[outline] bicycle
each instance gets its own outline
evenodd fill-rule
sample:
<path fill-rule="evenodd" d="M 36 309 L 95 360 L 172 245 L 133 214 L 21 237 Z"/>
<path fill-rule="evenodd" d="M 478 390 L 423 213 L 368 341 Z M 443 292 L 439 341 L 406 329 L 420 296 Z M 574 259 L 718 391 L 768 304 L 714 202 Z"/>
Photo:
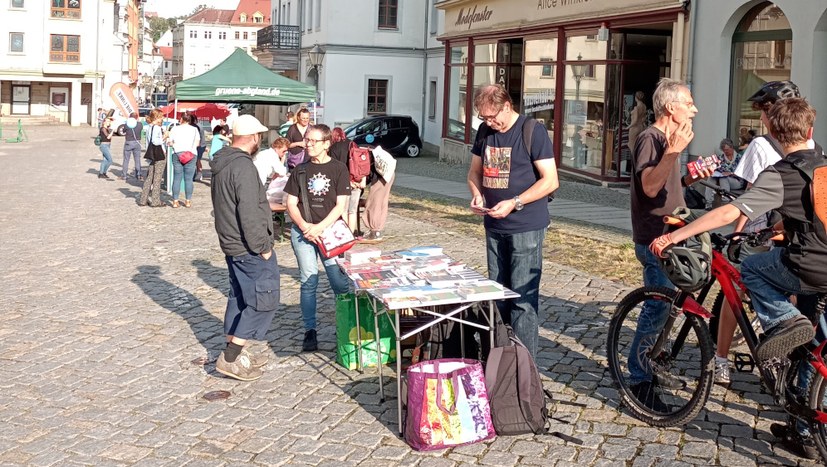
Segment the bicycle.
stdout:
<path fill-rule="evenodd" d="M 756 365 L 756 347 L 761 341 L 746 318 L 747 308 L 752 308 L 748 292 L 740 279 L 740 272 L 725 258 L 724 249 L 731 245 L 734 237 L 740 236 L 743 241 L 755 244 L 764 243 L 772 233 L 765 230 L 749 234 L 711 235 L 711 276 L 696 293 L 660 287 L 641 287 L 629 293 L 618 305 L 610 323 L 607 344 L 608 367 L 622 403 L 633 416 L 651 425 L 664 427 L 684 424 L 697 416 L 707 401 L 713 384 L 714 358 L 712 339 L 705 321 L 713 316 L 702 304 L 715 282 L 719 284 L 749 348 L 753 368 L 757 366 L 762 381 L 777 402 L 787 413 L 809 425 L 820 455 L 827 463 L 827 367 L 824 363 L 827 326 L 823 315 L 827 294 L 818 294 L 814 309 L 819 312 L 806 314 L 817 327 L 817 340 L 796 349 L 786 358 L 774 358 Z M 629 357 L 629 347 L 637 329 L 641 306 L 647 299 L 668 303 L 669 313 L 661 332 L 640 343 L 638 356 Z M 636 358 L 635 363 L 652 374 L 656 389 L 641 400 L 635 394 L 627 378 L 629 363 L 626 359 Z M 798 364 L 808 363 L 816 369 L 808 393 L 802 397 L 796 394 L 795 384 Z M 677 228 L 687 222 L 676 216 L 665 216 L 665 222 Z M 737 290 L 746 292 L 743 302 Z"/>

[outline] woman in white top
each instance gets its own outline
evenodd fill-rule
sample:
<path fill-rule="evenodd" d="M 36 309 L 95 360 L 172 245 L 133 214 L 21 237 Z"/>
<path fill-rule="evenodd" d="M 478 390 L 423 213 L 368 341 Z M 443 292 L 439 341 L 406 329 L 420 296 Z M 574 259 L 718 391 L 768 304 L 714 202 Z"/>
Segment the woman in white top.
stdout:
<path fill-rule="evenodd" d="M 184 202 L 184 207 L 191 207 L 191 201 L 193 189 L 193 179 L 196 168 L 197 159 L 196 154 L 201 139 L 199 129 L 189 124 L 189 117 L 186 113 L 179 116 L 179 124 L 170 130 L 169 137 L 169 143 L 173 148 L 173 154 L 171 158 L 173 165 L 173 174 L 172 193 L 173 199 L 172 208 L 178 208 L 182 180 L 183 179 L 186 198 Z M 180 158 L 188 159 L 184 165 Z"/>

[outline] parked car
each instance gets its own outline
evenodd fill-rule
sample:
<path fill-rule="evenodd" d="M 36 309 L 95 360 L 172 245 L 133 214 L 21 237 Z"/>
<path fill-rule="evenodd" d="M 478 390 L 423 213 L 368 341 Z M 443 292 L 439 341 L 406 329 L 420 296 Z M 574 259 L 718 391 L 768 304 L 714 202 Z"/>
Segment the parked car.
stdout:
<path fill-rule="evenodd" d="M 346 136 L 358 145 L 380 146 L 389 152 L 395 154 L 403 154 L 409 157 L 416 157 L 420 154 L 422 147 L 418 126 L 410 116 L 400 116 L 390 115 L 388 116 L 374 116 L 359 120 L 345 129 Z"/>

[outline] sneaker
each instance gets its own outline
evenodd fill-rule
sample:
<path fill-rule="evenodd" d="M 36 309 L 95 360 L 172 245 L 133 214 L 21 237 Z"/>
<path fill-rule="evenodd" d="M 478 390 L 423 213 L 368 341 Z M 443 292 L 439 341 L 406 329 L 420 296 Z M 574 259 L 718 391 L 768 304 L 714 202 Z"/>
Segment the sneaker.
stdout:
<path fill-rule="evenodd" d="M 814 460 L 818 458 L 818 453 L 812 436 L 803 436 L 786 424 L 776 423 L 770 424 L 770 431 L 777 439 L 781 441 L 782 446 L 789 451 L 799 456 L 807 459 Z"/>
<path fill-rule="evenodd" d="M 760 362 L 774 358 L 781 358 L 785 357 L 798 346 L 808 343 L 814 338 L 815 333 L 813 324 L 804 315 L 797 315 L 796 317 L 785 320 L 766 332 L 767 337 L 760 342 L 756 349 L 756 356 Z"/>
<path fill-rule="evenodd" d="M 269 350 L 266 343 L 256 343 L 247 344 L 242 350 L 242 353 L 246 354 L 250 360 L 253 368 L 263 368 L 269 361 Z"/>
<path fill-rule="evenodd" d="M 657 386 L 651 382 L 645 381 L 634 385 L 630 386 L 631 391 L 641 404 L 653 411 L 661 413 L 668 413 L 670 410 L 669 406 L 664 404 L 656 390 Z"/>
<path fill-rule="evenodd" d="M 367 235 L 363 236 L 361 242 L 369 244 L 382 242 L 384 239 L 379 231 L 369 231 Z"/>
<path fill-rule="evenodd" d="M 243 381 L 253 381 L 258 379 L 263 375 L 260 369 L 253 367 L 250 357 L 242 351 L 238 356 L 235 361 L 230 363 L 225 360 L 225 354 L 223 351 L 216 362 L 216 370 L 220 373 L 232 378 Z"/>
<path fill-rule="evenodd" d="M 306 352 L 314 351 L 318 350 L 317 334 L 315 329 L 311 329 L 306 332 L 304 337 L 302 346 L 302 350 Z"/>
<path fill-rule="evenodd" d="M 715 362 L 714 379 L 714 383 L 724 385 L 729 385 L 731 381 L 730 378 L 730 368 L 728 359 L 722 359 L 716 356 Z"/>

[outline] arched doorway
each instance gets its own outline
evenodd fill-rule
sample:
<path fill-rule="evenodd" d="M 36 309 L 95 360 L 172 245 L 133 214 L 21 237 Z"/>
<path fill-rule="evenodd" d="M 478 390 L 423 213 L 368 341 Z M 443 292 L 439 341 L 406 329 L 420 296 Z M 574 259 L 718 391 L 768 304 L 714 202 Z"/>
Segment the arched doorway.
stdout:
<path fill-rule="evenodd" d="M 728 122 L 730 135 L 736 138 L 751 129 L 760 135 L 767 132 L 760 120 L 760 112 L 752 109 L 747 99 L 766 82 L 791 79 L 792 52 L 792 31 L 787 17 L 779 7 L 770 2 L 764 2 L 749 10 L 742 20 L 733 36 L 731 98 Z"/>

